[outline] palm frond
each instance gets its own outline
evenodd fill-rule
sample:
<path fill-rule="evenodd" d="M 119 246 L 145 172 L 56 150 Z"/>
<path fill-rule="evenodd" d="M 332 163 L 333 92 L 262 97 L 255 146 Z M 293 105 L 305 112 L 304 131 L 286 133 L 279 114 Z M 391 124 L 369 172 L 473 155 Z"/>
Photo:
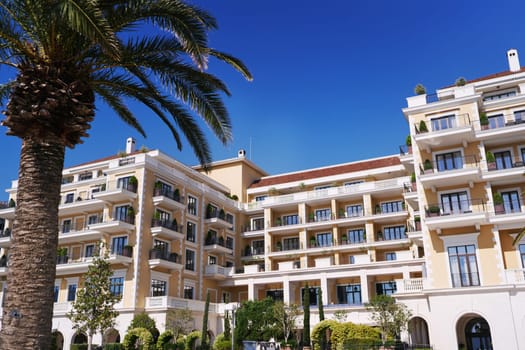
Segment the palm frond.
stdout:
<path fill-rule="evenodd" d="M 242 61 L 238 59 L 231 55 L 218 51 L 211 49 L 210 48 L 209 53 L 210 55 L 215 57 L 220 60 L 229 64 L 230 65 L 243 75 L 248 81 L 252 81 L 253 77 L 248 68 Z"/>
<path fill-rule="evenodd" d="M 512 243 L 513 246 L 516 246 L 522 239 L 525 235 L 525 226 L 523 229 L 522 227 L 520 231 L 514 239 Z"/>
<path fill-rule="evenodd" d="M 5 84 L 1 84 L 0 87 L 0 105 L 3 105 L 3 102 L 9 98 L 12 90 L 13 83 L 12 81 Z"/>

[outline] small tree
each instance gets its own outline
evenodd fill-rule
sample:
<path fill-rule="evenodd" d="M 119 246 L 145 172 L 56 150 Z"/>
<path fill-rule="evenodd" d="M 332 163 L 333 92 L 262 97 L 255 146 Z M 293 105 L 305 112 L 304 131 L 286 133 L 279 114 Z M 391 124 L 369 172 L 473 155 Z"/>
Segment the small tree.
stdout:
<path fill-rule="evenodd" d="M 205 350 L 209 349 L 208 336 L 208 317 L 209 309 L 210 297 L 209 290 L 207 293 L 204 311 L 203 318 L 203 322 L 201 336 L 201 350 Z"/>
<path fill-rule="evenodd" d="M 275 317 L 278 322 L 282 328 L 284 340 L 285 344 L 288 344 L 288 340 L 292 332 L 296 325 L 296 321 L 300 313 L 299 308 L 296 304 L 292 304 L 288 305 L 280 301 L 279 301 L 274 304 L 273 311 Z"/>
<path fill-rule="evenodd" d="M 225 341 L 226 340 L 230 340 L 231 338 L 231 328 L 229 315 L 228 311 L 225 312 L 224 323 L 224 332 L 223 332 Z"/>
<path fill-rule="evenodd" d="M 172 331 L 174 335 L 174 339 L 178 339 L 179 336 L 188 334 L 193 328 L 194 320 L 190 309 L 186 308 L 184 309 L 168 310 L 166 317 L 166 328 Z"/>
<path fill-rule="evenodd" d="M 307 284 L 304 290 L 303 299 L 303 339 L 302 337 L 303 342 L 303 346 L 310 346 L 310 292 L 309 288 Z"/>
<path fill-rule="evenodd" d="M 107 259 L 107 255 L 103 257 L 96 255 L 84 276 L 84 287 L 78 291 L 76 299 L 72 304 L 72 310 L 66 315 L 72 322 L 75 329 L 87 333 L 88 337 L 88 350 L 91 350 L 92 344 L 92 336 L 98 332 L 102 333 L 105 330 L 115 325 L 115 320 L 119 313 L 114 309 L 114 305 L 122 298 L 112 293 L 110 279 L 113 273 Z"/>
<path fill-rule="evenodd" d="M 156 343 L 159 336 L 159 331 L 156 326 L 155 320 L 153 320 L 147 313 L 143 312 L 142 313 L 136 314 L 132 320 L 128 328 L 128 332 L 133 329 L 138 328 L 144 328 L 148 330 L 151 334 L 153 338 L 154 343 Z"/>
<path fill-rule="evenodd" d="M 377 325 L 381 331 L 381 337 L 383 345 L 386 341 L 388 336 L 394 337 L 407 328 L 408 321 L 411 316 L 411 312 L 404 304 L 396 303 L 393 297 L 385 295 L 377 295 L 368 303 L 365 304 L 367 310 L 371 313 L 370 317 Z"/>

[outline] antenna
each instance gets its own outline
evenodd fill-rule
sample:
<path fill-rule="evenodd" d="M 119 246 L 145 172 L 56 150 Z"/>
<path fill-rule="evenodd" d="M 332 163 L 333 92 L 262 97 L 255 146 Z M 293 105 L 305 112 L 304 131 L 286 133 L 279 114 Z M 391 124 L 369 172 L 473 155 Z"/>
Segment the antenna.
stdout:
<path fill-rule="evenodd" d="M 249 150 L 250 156 L 249 154 L 249 159 L 252 160 L 252 138 L 250 135 L 249 146 Z"/>

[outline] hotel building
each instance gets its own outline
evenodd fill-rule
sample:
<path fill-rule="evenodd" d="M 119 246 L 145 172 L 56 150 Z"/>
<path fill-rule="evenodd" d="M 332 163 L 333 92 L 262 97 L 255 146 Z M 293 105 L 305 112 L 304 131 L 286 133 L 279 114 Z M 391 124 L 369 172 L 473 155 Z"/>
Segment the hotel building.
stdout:
<path fill-rule="evenodd" d="M 363 305 L 377 294 L 391 295 L 411 309 L 412 317 L 403 339 L 412 344 L 432 344 L 434 349 L 525 349 L 525 239 L 513 245 L 513 240 L 525 223 L 524 189 L 525 135 L 525 70 L 520 67 L 516 50 L 508 51 L 509 71 L 443 88 L 432 95 L 420 95 L 407 98 L 408 105 L 403 111 L 410 129 L 411 147 L 402 146 L 400 154 L 271 176 L 247 158 L 242 149 L 236 158 L 215 162 L 210 173 L 184 165 L 158 150 L 135 151 L 133 139 L 128 139 L 125 153 L 64 169 L 59 226 L 60 255 L 57 260 L 53 327 L 64 347 L 83 340 L 65 316 L 93 256 L 102 241 L 114 271 L 112 281 L 114 292 L 122 295 L 116 327 L 105 332 L 106 341 L 122 340 L 134 314 L 144 311 L 154 318 L 160 331 L 165 329 L 167 311 L 186 307 L 193 312 L 195 329 L 200 329 L 207 291 L 211 297 L 209 327 L 213 337 L 222 331 L 223 313 L 241 302 L 269 297 L 300 305 L 303 293 L 311 293 L 312 326 L 318 322 L 317 294 L 320 288 L 326 318 L 372 324 Z M 14 209 L 7 201 L 0 211 L 1 247 L 0 276 L 6 276 Z M 9 198 L 16 202 L 17 181 L 8 190 Z"/>

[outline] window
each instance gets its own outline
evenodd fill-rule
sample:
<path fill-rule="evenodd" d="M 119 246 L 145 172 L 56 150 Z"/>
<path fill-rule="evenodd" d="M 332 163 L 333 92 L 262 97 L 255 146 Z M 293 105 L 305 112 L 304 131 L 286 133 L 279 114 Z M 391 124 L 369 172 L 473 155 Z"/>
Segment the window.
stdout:
<path fill-rule="evenodd" d="M 169 197 L 172 193 L 172 186 L 162 181 L 158 180 L 155 183 L 155 190 L 154 192 L 156 196 L 161 195 L 165 195 Z"/>
<path fill-rule="evenodd" d="M 233 249 L 234 247 L 234 239 L 232 237 L 228 236 L 226 238 L 226 242 L 225 247 L 229 249 Z"/>
<path fill-rule="evenodd" d="M 171 223 L 171 217 L 170 213 L 167 212 L 156 208 L 154 218 L 155 216 L 155 221 L 157 221 L 161 226 L 164 225 L 169 227 Z"/>
<path fill-rule="evenodd" d="M 227 212 L 226 217 L 225 221 L 226 221 L 231 224 L 234 225 L 234 216 L 232 214 L 228 213 Z"/>
<path fill-rule="evenodd" d="M 152 279 L 151 282 L 151 295 L 152 297 L 161 296 L 166 296 L 167 294 L 167 282 L 162 280 Z"/>
<path fill-rule="evenodd" d="M 431 119 L 432 130 L 435 131 L 443 130 L 453 128 L 457 127 L 456 126 L 456 120 L 455 115 L 447 115 L 449 116 L 445 116 L 437 118 Z"/>
<path fill-rule="evenodd" d="M 83 181 L 88 180 L 93 178 L 93 173 L 91 172 L 86 172 L 79 174 L 79 181 Z"/>
<path fill-rule="evenodd" d="M 443 213 L 443 215 L 454 214 L 458 214 L 470 211 L 470 204 L 466 190 L 461 192 L 444 194 L 441 195 L 441 202 Z"/>
<path fill-rule="evenodd" d="M 525 122 L 525 110 L 521 110 L 519 111 L 515 111 L 514 114 L 515 123 L 520 123 Z"/>
<path fill-rule="evenodd" d="M 256 241 L 252 241 L 252 254 L 255 255 L 263 255 L 264 253 L 264 240 L 254 240 Z"/>
<path fill-rule="evenodd" d="M 325 247 L 332 246 L 332 234 L 331 232 L 327 232 L 325 233 L 321 233 L 317 235 L 317 246 L 320 247 Z"/>
<path fill-rule="evenodd" d="M 188 195 L 188 214 L 196 216 L 197 214 L 197 205 L 198 203 L 197 198 L 196 198 L 192 196 Z"/>
<path fill-rule="evenodd" d="M 492 101 L 499 100 L 499 99 L 511 97 L 516 95 L 516 91 L 506 91 L 508 92 L 503 92 L 491 95 L 485 96 L 483 97 L 483 101 Z"/>
<path fill-rule="evenodd" d="M 71 231 L 71 227 L 72 221 L 69 219 L 65 219 L 67 220 L 63 220 L 62 225 L 62 233 L 67 233 Z"/>
<path fill-rule="evenodd" d="M 130 206 L 126 205 L 127 206 L 117 206 L 115 209 L 115 220 L 120 221 L 129 222 L 127 223 L 132 223 L 132 214 L 131 216 L 132 211 Z"/>
<path fill-rule="evenodd" d="M 517 213 L 521 212 L 521 208 L 518 191 L 509 191 L 507 192 L 501 192 L 501 197 L 502 195 L 504 209 L 506 214 L 513 213 Z"/>
<path fill-rule="evenodd" d="M 259 195 L 261 196 L 256 196 L 255 199 L 256 202 L 264 201 L 267 197 L 267 195 Z"/>
<path fill-rule="evenodd" d="M 396 255 L 396 253 L 394 252 L 388 252 L 386 253 L 385 254 L 385 260 L 388 261 L 393 261 L 397 260 Z"/>
<path fill-rule="evenodd" d="M 475 245 L 471 245 L 453 246 L 448 248 L 449 261 L 450 267 L 453 287 L 480 286 L 477 264 L 476 257 L 476 250 Z"/>
<path fill-rule="evenodd" d="M 355 256 L 351 255 L 350 257 L 349 255 L 349 264 L 355 264 Z"/>
<path fill-rule="evenodd" d="M 389 296 L 393 294 L 397 291 L 396 283 L 395 281 L 391 281 L 389 282 L 380 282 L 376 283 L 376 294 L 379 295 L 389 295 Z"/>
<path fill-rule="evenodd" d="M 113 254 L 122 255 L 123 249 L 127 244 L 127 236 L 122 236 L 118 237 L 113 237 L 112 242 L 111 249 L 111 253 Z"/>
<path fill-rule="evenodd" d="M 217 206 L 213 205 L 210 202 L 207 206 L 206 213 L 206 218 L 217 218 L 219 212 Z"/>
<path fill-rule="evenodd" d="M 253 218 L 252 221 L 251 226 L 252 230 L 264 230 L 264 218 Z"/>
<path fill-rule="evenodd" d="M 111 278 L 110 279 L 110 291 L 112 295 L 117 296 L 122 296 L 123 294 L 124 281 L 124 277 L 113 277 Z"/>
<path fill-rule="evenodd" d="M 488 116 L 489 126 L 489 128 L 492 129 L 503 127 L 505 126 L 505 119 L 503 115 L 504 114 L 498 114 L 500 115 Z"/>
<path fill-rule="evenodd" d="M 67 301 L 72 302 L 70 301 L 75 301 L 76 296 L 77 284 L 69 284 L 68 287 L 68 292 Z"/>
<path fill-rule="evenodd" d="M 85 246 L 85 255 L 83 255 L 87 258 L 88 257 L 93 257 L 94 253 L 95 246 L 94 244 L 90 244 Z"/>
<path fill-rule="evenodd" d="M 331 209 L 319 209 L 315 210 L 315 221 L 327 221 L 331 219 Z"/>
<path fill-rule="evenodd" d="M 74 193 L 68 193 L 69 194 L 66 194 L 65 200 L 64 204 L 73 203 L 74 199 Z"/>
<path fill-rule="evenodd" d="M 525 268 L 525 244 L 521 244 L 519 245 L 519 249 L 522 265 L 522 267 Z"/>
<path fill-rule="evenodd" d="M 284 301 L 284 295 L 283 290 L 269 290 L 266 292 L 266 296 L 271 298 L 272 300 L 277 301 Z"/>
<path fill-rule="evenodd" d="M 351 243 L 355 244 L 356 243 L 360 243 L 365 241 L 364 233 L 364 229 L 360 228 L 361 229 L 350 229 L 347 231 L 348 237 L 348 242 Z"/>
<path fill-rule="evenodd" d="M 317 186 L 313 189 L 317 190 L 315 191 L 328 189 L 334 186 L 330 185 L 323 185 L 321 186 Z"/>
<path fill-rule="evenodd" d="M 54 287 L 54 301 L 55 303 L 58 302 L 59 291 L 59 287 L 60 286 L 56 285 Z"/>
<path fill-rule="evenodd" d="M 454 170 L 463 168 L 463 159 L 462 155 L 460 151 L 456 151 L 454 152 L 445 153 L 436 155 L 436 167 L 439 172 L 443 171 Z"/>
<path fill-rule="evenodd" d="M 185 269 L 193 271 L 195 270 L 195 252 L 192 250 L 186 249 L 186 254 Z"/>
<path fill-rule="evenodd" d="M 286 215 L 282 217 L 282 225 L 295 225 L 299 223 L 298 215 L 296 214 L 292 214 L 294 215 Z"/>
<path fill-rule="evenodd" d="M 191 242 L 195 242 L 196 238 L 196 224 L 188 221 L 187 224 L 187 226 L 186 239 Z"/>
<path fill-rule="evenodd" d="M 384 227 L 383 238 L 385 240 L 393 240 L 402 239 L 406 238 L 405 231 L 405 226 L 391 226 L 389 227 Z"/>
<path fill-rule="evenodd" d="M 500 152 L 494 152 L 494 156 L 496 164 L 496 168 L 499 170 L 500 169 L 505 169 L 512 168 L 512 160 L 510 151 L 502 151 Z"/>
<path fill-rule="evenodd" d="M 136 182 L 134 183 L 130 183 L 132 176 L 127 176 L 129 177 L 123 177 L 118 179 L 117 182 L 117 188 L 120 188 L 128 190 L 134 192 L 136 192 Z"/>
<path fill-rule="evenodd" d="M 336 289 L 337 295 L 337 304 L 362 305 L 361 296 L 361 286 L 358 284 L 351 284 L 349 285 L 338 285 Z"/>
<path fill-rule="evenodd" d="M 403 211 L 404 209 L 403 201 L 393 201 L 391 202 L 385 202 L 381 203 L 381 212 L 384 213 L 390 213 Z"/>
<path fill-rule="evenodd" d="M 186 285 L 184 285 L 184 289 L 183 294 L 184 299 L 194 299 L 194 286 Z"/>
<path fill-rule="evenodd" d="M 304 288 L 301 288 L 301 305 L 304 298 L 305 292 L 308 291 L 309 293 L 309 298 L 310 304 L 311 306 L 315 306 L 318 305 L 318 293 L 319 287 L 309 287 L 308 289 Z"/>
<path fill-rule="evenodd" d="M 160 251 L 162 256 L 165 256 L 169 251 L 169 246 L 168 242 L 162 241 L 163 240 L 154 239 L 153 245 L 153 249 L 155 249 Z"/>
<path fill-rule="evenodd" d="M 359 184 L 364 183 L 364 180 L 355 180 L 357 181 L 346 182 L 345 181 L 344 186 L 350 186 Z"/>
<path fill-rule="evenodd" d="M 362 205 L 360 204 L 356 205 L 351 205 L 346 207 L 347 218 L 348 217 L 359 217 L 363 215 Z"/>
<path fill-rule="evenodd" d="M 299 249 L 299 238 L 287 238 L 283 239 L 283 250 L 295 250 Z"/>
<path fill-rule="evenodd" d="M 88 218 L 88 225 L 90 225 L 98 223 L 98 215 L 89 215 Z"/>
<path fill-rule="evenodd" d="M 215 256 L 209 255 L 208 258 L 208 265 L 216 265 L 217 263 L 217 257 Z"/>

